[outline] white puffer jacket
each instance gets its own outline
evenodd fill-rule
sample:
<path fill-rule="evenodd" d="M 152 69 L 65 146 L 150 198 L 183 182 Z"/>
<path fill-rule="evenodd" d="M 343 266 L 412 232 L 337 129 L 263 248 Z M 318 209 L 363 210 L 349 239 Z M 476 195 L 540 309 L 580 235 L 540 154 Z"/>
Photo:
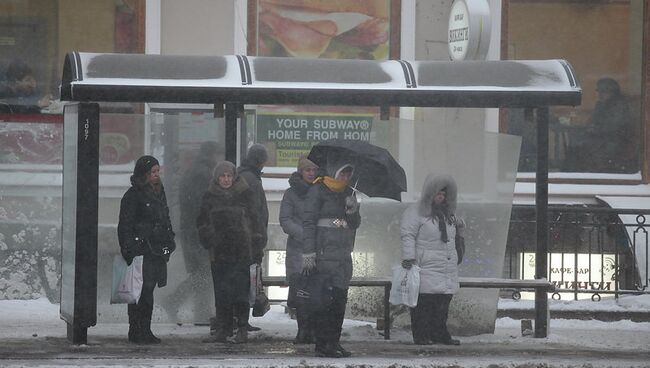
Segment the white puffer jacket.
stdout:
<path fill-rule="evenodd" d="M 455 212 L 457 191 L 455 181 L 450 176 L 436 176 L 430 175 L 425 182 L 420 201 L 409 206 L 402 216 L 401 226 L 402 260 L 415 259 L 420 269 L 420 285 L 419 294 L 455 294 L 459 287 L 457 262 L 458 258 L 455 246 L 456 227 L 458 222 L 453 214 Z M 437 219 L 431 219 L 431 203 L 433 196 L 444 187 L 446 191 L 449 210 L 452 215 L 452 224 L 446 223 L 448 242 L 442 241 Z"/>

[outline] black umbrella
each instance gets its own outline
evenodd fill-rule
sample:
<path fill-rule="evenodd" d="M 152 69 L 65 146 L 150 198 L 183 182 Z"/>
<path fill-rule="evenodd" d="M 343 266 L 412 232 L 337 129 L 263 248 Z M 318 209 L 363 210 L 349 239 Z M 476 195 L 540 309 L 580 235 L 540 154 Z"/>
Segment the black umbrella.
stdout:
<path fill-rule="evenodd" d="M 347 162 L 354 164 L 354 174 L 350 182 L 353 187 L 370 197 L 380 197 L 401 200 L 401 192 L 407 191 L 406 176 L 403 169 L 386 149 L 376 146 L 364 141 L 356 141 L 333 139 L 318 143 L 311 148 L 308 158 L 324 170 L 328 164 Z"/>

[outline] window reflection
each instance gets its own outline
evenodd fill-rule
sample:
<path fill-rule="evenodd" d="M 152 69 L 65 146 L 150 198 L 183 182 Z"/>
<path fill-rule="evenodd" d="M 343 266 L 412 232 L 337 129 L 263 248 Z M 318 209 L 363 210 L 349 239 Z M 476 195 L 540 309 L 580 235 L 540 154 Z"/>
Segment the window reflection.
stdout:
<path fill-rule="evenodd" d="M 566 59 L 574 67 L 583 91 L 582 105 L 573 108 L 557 107 L 550 109 L 549 146 L 549 170 L 557 172 L 606 173 L 635 173 L 639 171 L 641 111 L 641 64 L 643 3 L 631 1 L 601 2 L 582 1 L 510 0 L 508 9 L 507 50 L 504 59 Z M 506 132 L 522 136 L 522 148 L 519 165 L 519 172 L 533 172 L 536 167 L 536 129 L 534 118 L 525 109 L 508 109 L 501 119 Z"/>

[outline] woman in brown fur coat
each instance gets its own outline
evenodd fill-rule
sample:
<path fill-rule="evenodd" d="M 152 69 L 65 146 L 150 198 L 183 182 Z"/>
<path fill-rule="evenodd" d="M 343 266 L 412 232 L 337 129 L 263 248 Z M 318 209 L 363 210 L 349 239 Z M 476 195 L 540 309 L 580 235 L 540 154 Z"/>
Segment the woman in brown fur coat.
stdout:
<path fill-rule="evenodd" d="M 214 289 L 217 326 L 217 332 L 203 342 L 225 342 L 233 329 L 233 316 L 237 318 L 238 330 L 234 340 L 235 343 L 247 343 L 247 329 L 249 310 L 249 300 L 250 266 L 253 262 L 252 257 L 252 243 L 262 237 L 258 214 L 253 210 L 252 194 L 248 185 L 242 177 L 238 176 L 234 164 L 222 160 L 214 169 L 212 182 L 203 197 L 200 213 L 197 219 L 197 224 L 200 240 L 203 247 L 209 250 Z"/>

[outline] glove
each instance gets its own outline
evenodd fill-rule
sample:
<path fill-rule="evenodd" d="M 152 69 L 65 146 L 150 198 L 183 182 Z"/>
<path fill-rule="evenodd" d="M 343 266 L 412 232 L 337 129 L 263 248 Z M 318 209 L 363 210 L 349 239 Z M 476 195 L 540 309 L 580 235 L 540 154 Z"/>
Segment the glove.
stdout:
<path fill-rule="evenodd" d="M 412 267 L 415 263 L 415 259 L 407 259 L 402 261 L 402 267 L 406 269 L 411 269 Z"/>
<path fill-rule="evenodd" d="M 302 273 L 306 275 L 307 275 L 315 268 L 316 264 L 316 254 L 314 253 L 311 253 L 307 254 L 303 254 L 302 257 Z"/>
<path fill-rule="evenodd" d="M 345 212 L 347 215 L 351 215 L 355 213 L 359 210 L 359 204 L 355 195 L 354 194 L 345 198 Z"/>
<path fill-rule="evenodd" d="M 131 265 L 135 256 L 134 252 L 130 251 L 129 250 L 125 248 L 121 248 L 121 252 L 122 256 L 127 264 L 127 265 Z"/>

